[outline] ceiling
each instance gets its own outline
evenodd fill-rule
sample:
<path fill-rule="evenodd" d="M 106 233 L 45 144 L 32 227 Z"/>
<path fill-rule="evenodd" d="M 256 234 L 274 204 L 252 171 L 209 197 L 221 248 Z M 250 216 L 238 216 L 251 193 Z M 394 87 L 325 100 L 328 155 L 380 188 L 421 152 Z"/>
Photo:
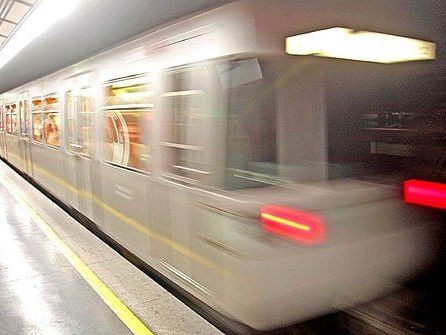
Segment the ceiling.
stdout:
<path fill-rule="evenodd" d="M 57 23 L 27 46 L 16 56 L 0 70 L 0 93 L 7 91 L 31 80 L 38 78 L 114 45 L 137 34 L 166 22 L 194 12 L 216 6 L 229 0 L 82 0 L 73 12 L 63 20 Z M 37 0 L 0 0 L 0 12 L 1 16 L 0 33 L 6 37 L 14 31 L 16 25 Z M 7 39 L 0 37 L 0 43 Z"/>
<path fill-rule="evenodd" d="M 23 20 L 31 10 L 36 0 L 0 0 L 0 50 L 6 42 L 14 33 L 20 25 Z"/>
<path fill-rule="evenodd" d="M 0 70 L 0 94 L 22 84 L 50 73 L 63 67 L 78 61 L 156 26 L 191 13 L 220 5 L 233 0 L 81 0 L 75 10 L 62 20 L 53 25 L 50 29 L 32 42 Z M 308 31 L 314 28 L 333 26 L 361 27 L 367 30 L 388 32 L 435 41 L 438 48 L 438 58 L 446 65 L 446 0 L 267 0 L 273 6 L 279 5 L 283 10 L 282 17 L 295 23 L 288 33 L 297 34 L 296 26 Z M 0 17 L 7 20 L 4 28 L 5 20 L 0 23 L 0 32 L 6 30 L 6 36 L 11 33 L 25 10 L 25 5 L 30 7 L 39 0 L 0 0 Z M 272 18 L 267 29 L 278 29 L 281 24 Z M 17 6 L 23 10 L 13 9 Z M 9 7 L 9 12 L 4 10 Z"/>

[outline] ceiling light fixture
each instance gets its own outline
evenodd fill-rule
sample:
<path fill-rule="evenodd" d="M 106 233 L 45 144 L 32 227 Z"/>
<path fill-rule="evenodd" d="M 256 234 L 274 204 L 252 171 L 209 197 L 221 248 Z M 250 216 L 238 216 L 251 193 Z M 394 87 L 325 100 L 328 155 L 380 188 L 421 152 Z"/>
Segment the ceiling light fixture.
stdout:
<path fill-rule="evenodd" d="M 0 51 L 0 69 L 6 64 L 26 46 L 45 31 L 52 25 L 66 16 L 75 8 L 79 0 L 42 0 L 17 29 L 17 30 L 9 39 Z"/>
<path fill-rule="evenodd" d="M 286 38 L 286 53 L 294 55 L 312 55 L 316 56 L 382 63 L 392 63 L 422 60 L 431 60 L 435 59 L 435 43 L 406 37 L 381 33 L 365 31 L 359 31 L 347 28 L 339 27 L 331 28 L 297 35 Z"/>

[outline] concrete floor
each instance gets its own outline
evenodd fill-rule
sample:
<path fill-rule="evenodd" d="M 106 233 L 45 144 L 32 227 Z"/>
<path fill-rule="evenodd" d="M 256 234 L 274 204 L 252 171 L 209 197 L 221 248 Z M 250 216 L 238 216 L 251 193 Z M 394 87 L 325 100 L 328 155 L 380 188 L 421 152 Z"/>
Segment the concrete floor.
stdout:
<path fill-rule="evenodd" d="M 28 215 L 26 211 L 5 188 L 1 182 L 5 180 L 19 190 L 29 204 L 56 233 L 149 329 L 157 335 L 168 334 L 201 334 L 205 335 L 222 334 L 216 328 L 119 255 L 12 170 L 0 160 L 0 334 L 34 334 L 77 334 L 132 334 L 129 330 L 78 273 Z"/>

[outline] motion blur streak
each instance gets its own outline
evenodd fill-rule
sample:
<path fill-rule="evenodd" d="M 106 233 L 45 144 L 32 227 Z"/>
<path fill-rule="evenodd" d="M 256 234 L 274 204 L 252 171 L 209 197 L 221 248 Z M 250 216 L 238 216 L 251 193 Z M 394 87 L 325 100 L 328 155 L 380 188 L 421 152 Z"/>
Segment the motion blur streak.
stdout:
<path fill-rule="evenodd" d="M 325 240 L 325 227 L 322 219 L 314 214 L 306 213 L 282 206 L 266 205 L 261 210 L 261 219 L 265 230 L 300 242 L 305 245 L 315 245 L 321 243 Z"/>
<path fill-rule="evenodd" d="M 172 248 L 172 249 L 185 256 L 191 258 L 195 261 L 204 265 L 224 277 L 231 277 L 234 275 L 230 273 L 204 257 L 195 253 L 191 250 L 159 234 L 157 234 L 130 217 L 118 211 L 100 200 L 91 193 L 85 191 L 81 192 L 74 187 L 74 186 L 67 183 L 63 180 L 55 176 L 45 169 L 38 166 L 33 167 L 38 170 L 71 192 L 81 193 L 78 195 L 90 198 L 94 201 L 106 211 L 118 218 L 131 227 L 148 236 L 156 239 Z"/>
<path fill-rule="evenodd" d="M 289 37 L 286 40 L 286 52 L 290 54 L 299 55 L 314 55 L 322 57 L 328 57 L 382 63 L 393 63 L 420 60 L 430 60 L 435 59 L 435 44 L 430 42 L 404 37 L 380 33 L 364 31 L 356 31 L 352 29 L 338 27 L 327 29 Z"/>
<path fill-rule="evenodd" d="M 283 219 L 279 217 L 265 213 L 261 213 L 263 214 L 261 215 L 263 219 L 274 221 L 300 230 L 309 231 L 310 229 L 310 227 L 285 219 Z"/>
<path fill-rule="evenodd" d="M 0 155 L 65 205 L 83 221 L 87 219 L 100 230 L 162 275 L 226 317 L 260 330 L 268 330 L 332 312 L 343 301 L 343 306 L 359 303 L 386 293 L 422 268 L 429 259 L 431 221 L 423 209 L 405 204 L 393 181 L 391 172 L 398 171 L 400 159 L 418 151 L 387 137 L 407 135 L 409 122 L 419 125 L 429 114 L 423 109 L 412 111 L 413 101 L 432 91 L 420 89 L 435 79 L 430 70 L 436 61 L 385 65 L 308 56 L 296 57 L 285 53 L 283 42 L 287 36 L 327 26 L 321 21 L 303 25 L 300 1 L 236 1 L 166 25 L 39 79 L 29 82 L 2 95 L 0 106 Z"/>
<path fill-rule="evenodd" d="M 446 184 L 441 183 L 418 180 L 409 180 L 404 182 L 404 199 L 406 203 L 416 204 L 435 208 L 446 209 Z"/>

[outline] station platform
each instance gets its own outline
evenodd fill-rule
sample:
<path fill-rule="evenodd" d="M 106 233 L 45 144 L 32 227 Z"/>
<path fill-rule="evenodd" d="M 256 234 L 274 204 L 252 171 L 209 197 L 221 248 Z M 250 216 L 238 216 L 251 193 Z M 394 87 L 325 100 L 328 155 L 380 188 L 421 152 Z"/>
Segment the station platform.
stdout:
<path fill-rule="evenodd" d="M 0 273 L 0 315 L 1 321 L 0 334 L 183 334 L 222 334 L 219 330 L 176 298 L 79 223 L 4 163 L 0 161 Z"/>

